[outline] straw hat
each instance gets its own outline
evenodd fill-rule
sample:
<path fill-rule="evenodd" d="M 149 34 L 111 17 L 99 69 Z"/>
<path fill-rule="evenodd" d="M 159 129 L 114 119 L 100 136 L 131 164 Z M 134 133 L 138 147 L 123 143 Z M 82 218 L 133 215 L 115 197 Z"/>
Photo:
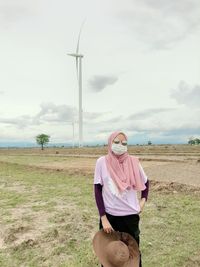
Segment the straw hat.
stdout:
<path fill-rule="evenodd" d="M 109 234 L 104 232 L 103 229 L 96 233 L 93 239 L 93 248 L 95 253 L 104 267 L 139 267 L 140 255 L 139 249 L 137 243 L 133 237 L 130 234 L 122 232 L 113 232 Z"/>

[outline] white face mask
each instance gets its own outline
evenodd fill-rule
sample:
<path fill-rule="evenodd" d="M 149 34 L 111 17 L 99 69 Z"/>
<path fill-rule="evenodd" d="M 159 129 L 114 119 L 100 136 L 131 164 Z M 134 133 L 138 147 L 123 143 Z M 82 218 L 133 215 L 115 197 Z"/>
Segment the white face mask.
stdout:
<path fill-rule="evenodd" d="M 127 153 L 127 146 L 125 145 L 117 144 L 113 143 L 111 148 L 114 154 L 119 155 L 121 155 L 125 153 L 126 151 Z"/>

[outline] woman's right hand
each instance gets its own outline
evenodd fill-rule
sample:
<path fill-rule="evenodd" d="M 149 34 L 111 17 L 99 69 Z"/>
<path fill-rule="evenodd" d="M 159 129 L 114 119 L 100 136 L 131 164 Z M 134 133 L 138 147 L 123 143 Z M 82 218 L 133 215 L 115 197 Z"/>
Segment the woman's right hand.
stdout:
<path fill-rule="evenodd" d="M 102 216 L 101 218 L 103 229 L 106 233 L 111 233 L 113 230 L 114 232 L 114 230 L 111 225 L 106 216 L 107 215 Z"/>

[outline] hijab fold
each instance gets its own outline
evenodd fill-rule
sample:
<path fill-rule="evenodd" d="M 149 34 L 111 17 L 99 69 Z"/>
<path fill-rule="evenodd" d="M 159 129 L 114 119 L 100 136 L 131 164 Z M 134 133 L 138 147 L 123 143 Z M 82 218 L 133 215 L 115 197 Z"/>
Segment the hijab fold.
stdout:
<path fill-rule="evenodd" d="M 136 157 L 129 155 L 128 152 L 125 153 L 121 155 L 116 155 L 112 152 L 112 148 L 111 150 L 113 140 L 117 137 L 120 133 L 124 135 L 127 141 L 127 137 L 123 132 L 117 131 L 113 133 L 109 136 L 108 143 L 108 153 L 106 156 L 106 165 L 111 178 L 112 178 L 118 188 L 121 192 L 127 189 L 131 189 L 132 188 L 135 190 L 141 191 L 145 189 L 146 187 L 142 178 L 140 174 L 139 165 L 139 159 Z"/>

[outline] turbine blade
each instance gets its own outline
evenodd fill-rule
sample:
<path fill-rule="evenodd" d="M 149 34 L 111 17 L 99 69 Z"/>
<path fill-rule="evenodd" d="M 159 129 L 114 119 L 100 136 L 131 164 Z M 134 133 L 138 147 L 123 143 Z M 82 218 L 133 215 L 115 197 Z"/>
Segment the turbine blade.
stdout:
<path fill-rule="evenodd" d="M 72 53 L 68 53 L 67 55 L 71 56 L 76 57 L 76 54 Z"/>
<path fill-rule="evenodd" d="M 85 18 L 82 24 L 79 32 L 77 45 L 76 52 L 77 55 L 79 51 L 80 35 L 81 36 L 82 29 L 85 23 L 86 19 Z"/>

